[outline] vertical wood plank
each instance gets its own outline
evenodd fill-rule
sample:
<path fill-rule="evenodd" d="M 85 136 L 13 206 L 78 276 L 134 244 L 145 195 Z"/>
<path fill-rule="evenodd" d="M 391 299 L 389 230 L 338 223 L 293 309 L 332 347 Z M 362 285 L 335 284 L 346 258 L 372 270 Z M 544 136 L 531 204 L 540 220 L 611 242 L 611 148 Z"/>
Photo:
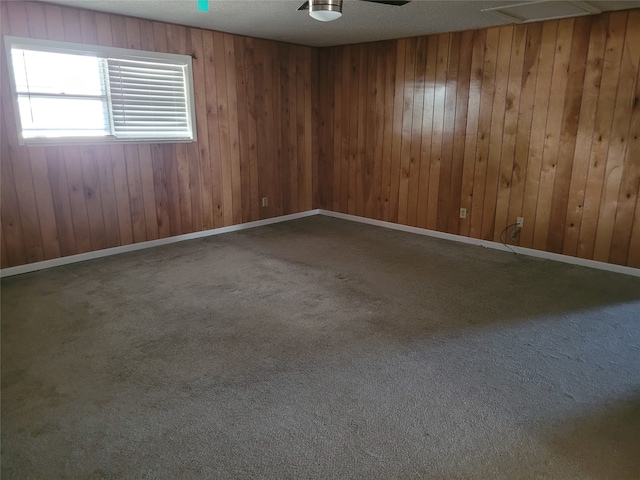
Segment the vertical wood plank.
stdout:
<path fill-rule="evenodd" d="M 572 166 L 575 159 L 573 154 L 575 150 L 580 116 L 581 101 L 585 75 L 592 19 L 588 17 L 581 17 L 575 21 L 568 74 L 567 87 L 565 96 L 559 147 L 556 168 L 556 180 L 554 185 L 547 243 L 547 250 L 556 253 L 560 253 L 562 249 L 568 205 Z"/>
<path fill-rule="evenodd" d="M 359 62 L 359 45 L 352 45 L 349 49 L 350 53 L 347 66 L 348 67 L 350 88 L 348 97 L 349 119 L 348 155 L 346 159 L 347 163 L 347 192 L 346 207 L 346 212 L 354 216 L 356 212 L 356 195 L 357 173 L 358 128 L 358 113 L 359 93 L 360 85 L 358 72 L 360 67 Z"/>
<path fill-rule="evenodd" d="M 635 85 L 630 114 L 631 118 L 629 132 L 627 138 L 627 145 L 615 219 L 609 262 L 623 265 L 638 266 L 640 258 L 640 226 L 634 227 L 634 214 L 637 210 L 636 204 L 640 195 L 640 162 L 637 154 L 640 150 L 640 67 L 637 67 Z M 629 13 L 629 23 L 627 27 L 627 32 L 637 32 L 640 28 L 640 9 Z M 640 62 L 636 56 L 637 66 Z M 634 44 L 637 48 L 638 41 Z M 635 225 L 640 225 L 637 221 Z"/>
<path fill-rule="evenodd" d="M 482 85 L 478 123 L 478 127 L 473 186 L 472 194 L 470 236 L 476 238 L 482 238 L 483 208 L 486 189 L 487 168 L 490 145 L 491 126 L 493 111 L 493 102 L 496 88 L 495 84 L 496 68 L 500 34 L 500 29 L 492 28 L 487 31 L 487 36 L 484 59 Z"/>
<path fill-rule="evenodd" d="M 583 212 L 588 168 L 596 116 L 607 33 L 609 15 L 602 15 L 594 18 L 592 23 L 579 119 L 578 122 L 579 126 L 576 140 L 569 192 L 569 199 L 566 218 L 562 252 L 567 255 L 577 256 L 578 242 Z"/>
<path fill-rule="evenodd" d="M 474 31 L 467 31 L 462 33 L 457 92 L 454 139 L 452 158 L 452 168 L 447 229 L 448 233 L 457 233 L 459 229 L 459 210 L 461 202 L 462 184 L 464 175 L 465 141 L 466 128 L 468 117 L 468 110 L 470 103 L 470 91 L 472 64 Z"/>
<path fill-rule="evenodd" d="M 461 34 L 450 34 L 450 46 L 446 62 L 447 68 L 446 75 L 443 128 L 440 170 L 436 211 L 436 229 L 440 231 L 446 231 L 451 193 L 450 188 L 453 169 L 453 158 L 454 136 L 456 117 L 458 78 L 460 66 Z"/>
<path fill-rule="evenodd" d="M 619 78 L 623 44 L 626 30 L 627 12 L 616 12 L 611 14 L 609 23 L 597 109 L 597 116 L 593 136 L 585 193 L 583 214 L 578 241 L 578 256 L 584 258 L 593 258 L 598 217 L 602 196 L 607 160 L 607 154 L 610 143 L 617 85 Z"/>
<path fill-rule="evenodd" d="M 401 39 L 396 42 L 395 88 L 393 92 L 394 97 L 392 133 L 390 180 L 389 203 L 389 212 L 388 221 L 397 222 L 399 211 L 398 205 L 399 201 L 399 193 L 401 170 L 402 130 L 404 110 L 405 66 L 405 62 L 408 39 Z"/>
<path fill-rule="evenodd" d="M 486 166 L 487 168 L 481 231 L 481 238 L 488 240 L 494 240 L 495 216 L 497 205 L 497 195 L 499 183 L 500 166 L 505 124 L 505 115 L 510 66 L 512 55 L 512 43 L 514 31 L 514 27 L 508 26 L 500 29 L 496 66 L 494 99 L 493 100 L 490 132 Z"/>
<path fill-rule="evenodd" d="M 400 149 L 399 153 L 400 159 L 399 186 L 398 197 L 398 213 L 397 222 L 403 224 L 407 224 L 408 214 L 409 179 L 411 164 L 411 145 L 414 115 L 414 101 L 416 94 L 415 84 L 416 66 L 417 38 L 406 39 L 405 57 L 402 61 L 404 65 L 404 83 L 402 91 L 398 91 L 398 95 L 402 96 L 402 124 L 401 131 L 397 133 L 400 137 Z"/>
<path fill-rule="evenodd" d="M 574 19 L 567 19 L 559 22 L 556 42 L 554 63 L 548 103 L 549 107 L 547 115 L 541 165 L 538 196 L 536 207 L 533 240 L 533 248 L 542 250 L 546 249 L 550 222 L 554 186 L 556 179 L 557 165 L 559 160 L 558 152 L 562 130 L 562 118 L 564 107 L 565 93 L 567 88 L 569 64 L 574 23 Z"/>
<path fill-rule="evenodd" d="M 236 81 L 235 57 L 235 50 L 233 38 L 230 34 L 224 34 L 223 37 L 227 91 L 227 110 L 229 127 L 228 132 L 230 153 L 229 162 L 231 178 L 231 187 L 232 209 L 231 216 L 233 224 L 242 223 L 242 185 L 240 175 L 240 164 L 238 114 L 238 101 Z"/>
<path fill-rule="evenodd" d="M 613 237 L 616 214 L 620 207 L 619 202 L 619 197 L 626 160 L 630 163 L 625 166 L 632 167 L 633 161 L 631 157 L 626 157 L 626 153 L 634 108 L 634 103 L 638 102 L 635 89 L 640 58 L 640 23 L 628 14 L 628 21 L 619 71 L 616 96 L 604 177 L 602 195 L 596 229 L 592 259 L 605 262 L 609 261 Z M 627 168 L 626 175 L 633 174 L 633 168 Z M 640 164 L 640 160 L 636 160 L 635 164 Z"/>

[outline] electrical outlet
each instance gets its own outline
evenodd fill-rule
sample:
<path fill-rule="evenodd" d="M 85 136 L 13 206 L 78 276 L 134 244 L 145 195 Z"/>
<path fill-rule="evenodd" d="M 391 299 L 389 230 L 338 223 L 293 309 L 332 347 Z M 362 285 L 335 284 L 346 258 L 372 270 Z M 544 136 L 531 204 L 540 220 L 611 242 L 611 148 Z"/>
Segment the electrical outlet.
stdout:
<path fill-rule="evenodd" d="M 465 208 L 460 208 L 460 213 L 459 217 L 464 219 L 465 218 L 467 217 L 467 209 Z"/>
<path fill-rule="evenodd" d="M 516 227 L 522 228 L 524 224 L 524 217 L 517 217 L 516 223 Z"/>
<path fill-rule="evenodd" d="M 262 203 L 262 207 L 267 207 L 268 205 L 268 199 L 267 197 L 263 197 L 261 200 Z"/>

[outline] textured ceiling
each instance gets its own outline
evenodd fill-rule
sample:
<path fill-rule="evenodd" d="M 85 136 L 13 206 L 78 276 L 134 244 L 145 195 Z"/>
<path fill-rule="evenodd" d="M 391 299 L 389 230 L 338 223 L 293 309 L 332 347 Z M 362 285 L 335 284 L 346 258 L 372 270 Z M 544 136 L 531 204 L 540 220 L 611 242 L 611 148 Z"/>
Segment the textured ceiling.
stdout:
<path fill-rule="evenodd" d="M 47 0 L 53 3 L 174 23 L 311 46 L 327 46 L 349 44 L 479 28 L 507 24 L 510 20 L 494 12 L 481 10 L 489 8 L 528 2 L 515 0 L 505 1 L 482 0 L 468 1 L 449 0 L 445 1 L 415 0 L 405 6 L 399 7 L 349 0 L 344 0 L 343 17 L 333 22 L 319 22 L 310 18 L 306 11 L 296 11 L 304 0 L 209 0 L 209 12 L 202 12 L 197 9 L 197 0 Z M 640 7 L 639 1 L 595 1 L 583 2 L 602 11 Z"/>

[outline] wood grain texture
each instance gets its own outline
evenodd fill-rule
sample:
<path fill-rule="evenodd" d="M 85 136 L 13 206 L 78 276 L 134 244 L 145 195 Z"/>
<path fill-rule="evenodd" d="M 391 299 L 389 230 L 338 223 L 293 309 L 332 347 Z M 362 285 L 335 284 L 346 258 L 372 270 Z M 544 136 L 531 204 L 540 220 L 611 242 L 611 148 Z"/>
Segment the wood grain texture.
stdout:
<path fill-rule="evenodd" d="M 501 232 L 519 216 L 525 216 L 524 228 L 509 242 L 527 247 L 637 267 L 640 260 L 640 216 L 638 209 L 640 177 L 638 134 L 640 123 L 639 51 L 640 11 L 632 10 L 579 18 L 324 49 L 319 54 L 321 127 L 318 142 L 336 155 L 332 161 L 325 155 L 321 163 L 330 174 L 318 178 L 322 208 L 499 242 Z M 379 182 L 380 209 L 369 203 L 361 214 L 357 188 L 355 205 L 351 198 L 354 173 L 356 186 Z M 374 145 L 365 149 L 364 168 L 349 168 L 354 146 Z M 360 123 L 361 104 L 378 129 Z M 361 95 L 361 74 L 367 73 L 367 95 Z M 459 219 L 459 208 L 467 208 L 467 219 Z"/>
<path fill-rule="evenodd" d="M 2 268 L 47 259 L 320 208 L 495 241 L 517 216 L 525 216 L 525 226 L 512 244 L 640 268 L 640 9 L 579 18 L 355 45 L 318 49 L 29 1 L 2 3 L 2 30 L 8 34 L 196 55 L 193 63 L 198 141 L 190 144 L 143 144 L 47 147 L 23 147 L 18 142 L 6 68 L 2 69 L 0 166 L 2 171 L 1 258 Z M 459 208 L 467 208 L 467 218 L 459 219 Z"/>
<path fill-rule="evenodd" d="M 91 145 L 55 147 L 23 147 L 18 142 L 6 68 L 1 68 L 2 147 L 0 161 L 2 169 L 2 268 L 33 262 L 308 210 L 312 206 L 313 185 L 314 119 L 312 112 L 314 84 L 311 48 L 263 40 L 37 2 L 1 2 L 2 32 L 10 35 L 193 55 L 197 142 L 186 144 Z M 281 131 L 287 114 L 290 127 L 286 135 Z M 261 208 L 259 199 L 266 196 L 270 206 Z M 286 202 L 282 196 L 284 191 L 290 192 Z M 7 65 L 3 48 L 1 61 Z"/>

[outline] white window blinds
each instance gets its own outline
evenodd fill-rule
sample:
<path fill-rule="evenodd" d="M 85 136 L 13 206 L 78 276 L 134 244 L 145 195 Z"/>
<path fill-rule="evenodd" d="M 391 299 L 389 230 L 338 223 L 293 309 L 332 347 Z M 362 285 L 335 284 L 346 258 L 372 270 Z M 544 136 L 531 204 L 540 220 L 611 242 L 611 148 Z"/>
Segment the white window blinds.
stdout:
<path fill-rule="evenodd" d="M 108 71 L 114 132 L 118 138 L 146 138 L 153 136 L 169 139 L 174 138 L 184 138 L 189 136 L 190 129 L 186 85 L 185 65 L 178 65 L 135 60 L 108 58 Z"/>
<path fill-rule="evenodd" d="M 190 56 L 56 42 L 14 37 L 5 37 L 12 83 L 12 90 L 21 144 L 42 144 L 104 142 L 182 142 L 196 140 L 193 86 Z"/>

